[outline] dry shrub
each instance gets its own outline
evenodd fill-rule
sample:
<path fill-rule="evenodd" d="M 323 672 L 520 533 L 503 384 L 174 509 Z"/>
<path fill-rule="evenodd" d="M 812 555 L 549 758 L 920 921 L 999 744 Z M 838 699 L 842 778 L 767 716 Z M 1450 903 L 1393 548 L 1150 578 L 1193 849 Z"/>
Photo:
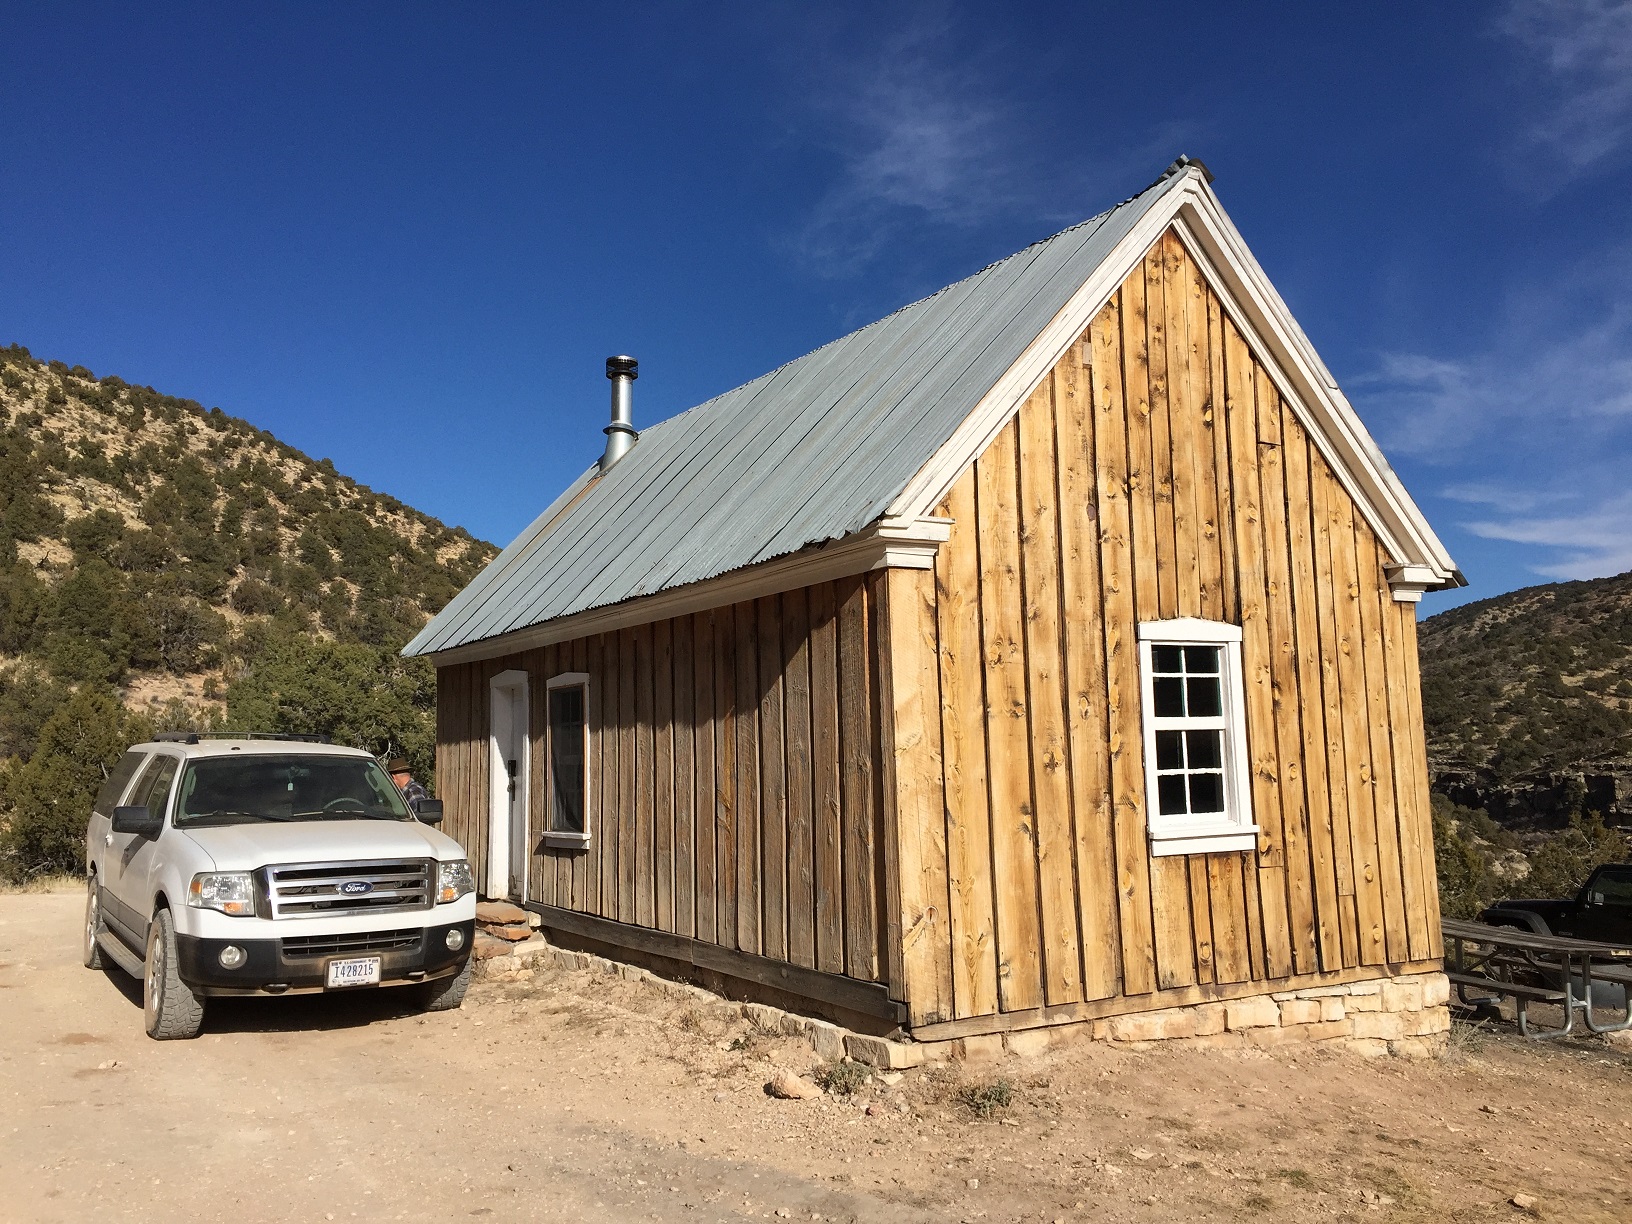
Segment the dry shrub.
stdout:
<path fill-rule="evenodd" d="M 872 1068 L 849 1059 L 828 1064 L 815 1074 L 815 1082 L 831 1095 L 849 1097 L 864 1087 L 872 1078 Z"/>
<path fill-rule="evenodd" d="M 1014 1096 L 1013 1086 L 1008 1080 L 999 1078 L 988 1082 L 966 1085 L 958 1090 L 957 1099 L 978 1118 L 988 1118 L 1005 1109 L 1011 1104 Z"/>

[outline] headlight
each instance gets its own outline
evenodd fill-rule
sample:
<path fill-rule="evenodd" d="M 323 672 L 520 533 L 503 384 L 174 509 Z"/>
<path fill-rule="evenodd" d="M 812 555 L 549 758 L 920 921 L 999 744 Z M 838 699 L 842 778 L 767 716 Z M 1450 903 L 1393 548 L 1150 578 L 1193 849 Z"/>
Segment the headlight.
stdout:
<path fill-rule="evenodd" d="M 189 891 L 189 903 L 192 907 L 213 909 L 232 916 L 253 916 L 255 909 L 253 877 L 248 873 L 200 873 L 193 877 Z"/>
<path fill-rule="evenodd" d="M 453 860 L 438 863 L 438 870 L 436 898 L 438 904 L 450 903 L 475 891 L 473 874 L 467 860 Z"/>

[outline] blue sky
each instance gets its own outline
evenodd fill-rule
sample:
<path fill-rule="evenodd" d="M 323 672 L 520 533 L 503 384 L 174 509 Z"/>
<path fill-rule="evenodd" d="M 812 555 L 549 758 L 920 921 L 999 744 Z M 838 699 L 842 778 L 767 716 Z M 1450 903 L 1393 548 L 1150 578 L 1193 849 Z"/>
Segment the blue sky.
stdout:
<path fill-rule="evenodd" d="M 1536 582 L 1632 570 L 1632 3 L 1542 0 L 1530 4 L 1354 5 L 634 4 L 618 8 L 488 4 L 1 5 L 0 341 L 225 408 L 373 486 L 503 544 L 601 449 L 608 353 L 640 357 L 636 424 L 669 415 L 744 381 L 1138 191 L 1181 152 L 1207 160 L 1220 198 L 1474 585 L 1456 596 L 1429 596 L 1425 612 Z"/>

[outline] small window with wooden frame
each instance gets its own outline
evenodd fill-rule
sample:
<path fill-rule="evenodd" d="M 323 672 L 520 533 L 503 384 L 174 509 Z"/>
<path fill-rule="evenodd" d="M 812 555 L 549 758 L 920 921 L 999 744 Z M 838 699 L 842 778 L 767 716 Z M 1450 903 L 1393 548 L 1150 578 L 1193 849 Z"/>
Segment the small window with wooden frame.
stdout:
<path fill-rule="evenodd" d="M 588 715 L 590 675 L 572 671 L 548 679 L 546 687 L 545 749 L 548 824 L 543 834 L 544 845 L 570 849 L 587 847 L 590 839 L 589 815 L 591 794 Z"/>
<path fill-rule="evenodd" d="M 1168 855 L 1240 851 L 1256 848 L 1258 831 L 1251 812 L 1250 764 L 1247 752 L 1240 626 L 1192 617 L 1138 625 L 1148 825 L 1152 855 Z"/>

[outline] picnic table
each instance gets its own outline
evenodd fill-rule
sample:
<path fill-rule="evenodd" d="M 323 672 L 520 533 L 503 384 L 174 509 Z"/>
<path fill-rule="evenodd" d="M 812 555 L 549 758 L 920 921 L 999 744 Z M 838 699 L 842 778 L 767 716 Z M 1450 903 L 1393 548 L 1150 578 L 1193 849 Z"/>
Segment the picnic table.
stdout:
<path fill-rule="evenodd" d="M 1599 1034 L 1632 1028 L 1632 946 L 1551 935 L 1471 921 L 1443 918 L 1441 924 L 1447 948 L 1446 973 L 1463 1005 L 1494 1004 L 1502 996 L 1514 998 L 1519 1032 L 1530 1039 L 1550 1039 L 1571 1035 L 1579 1018 L 1588 1031 Z M 1619 1018 L 1605 1022 L 1594 1016 L 1593 983 L 1619 986 L 1626 992 Z M 1538 1003 L 1562 1005 L 1565 1023 L 1560 1028 L 1536 1030 L 1529 1025 L 1528 1005 Z"/>

